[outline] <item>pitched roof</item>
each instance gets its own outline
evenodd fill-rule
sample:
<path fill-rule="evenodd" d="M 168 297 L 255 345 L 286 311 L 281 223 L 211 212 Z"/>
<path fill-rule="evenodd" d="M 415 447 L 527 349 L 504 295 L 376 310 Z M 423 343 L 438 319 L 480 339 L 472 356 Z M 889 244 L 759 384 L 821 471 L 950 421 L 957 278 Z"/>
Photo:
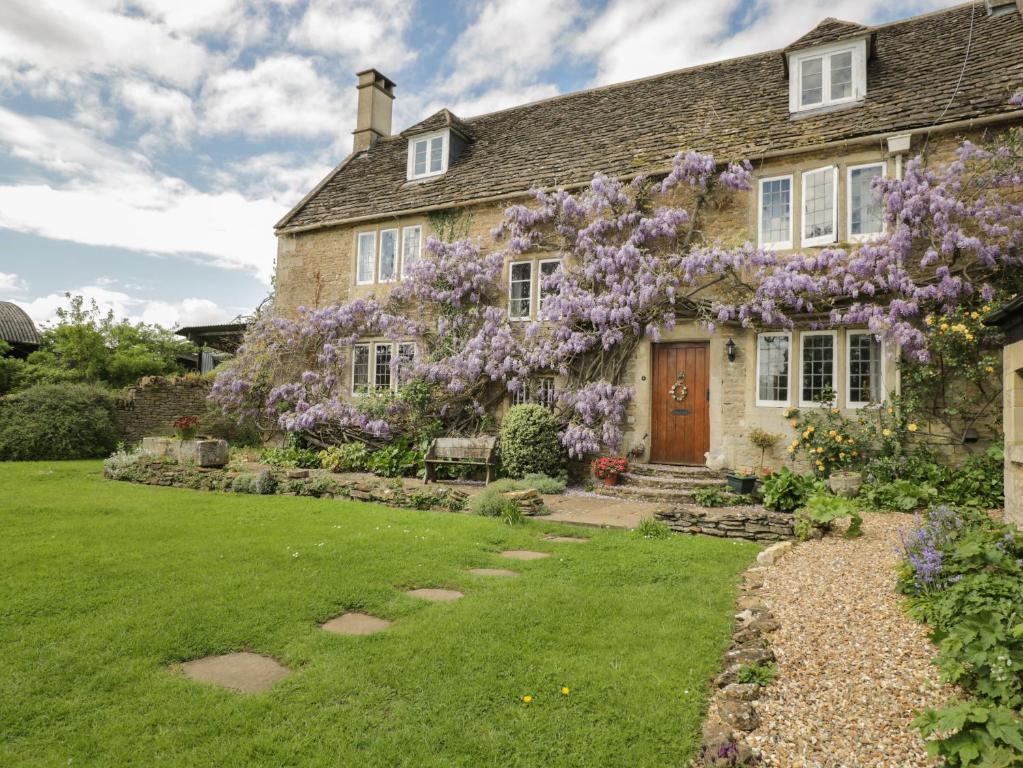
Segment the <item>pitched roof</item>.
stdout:
<path fill-rule="evenodd" d="M 448 109 L 444 108 L 429 117 L 401 132 L 400 136 L 407 137 L 427 132 L 449 128 L 453 129 L 467 139 L 473 138 L 472 128 Z"/>
<path fill-rule="evenodd" d="M 833 18 L 828 16 L 809 32 L 785 48 L 786 52 L 794 51 L 838 41 L 867 34 L 871 32 L 870 28 L 859 24 Z"/>
<path fill-rule="evenodd" d="M 350 156 L 278 225 L 279 230 L 320 226 L 521 193 L 531 188 L 586 183 L 596 171 L 622 176 L 665 169 L 680 148 L 712 152 L 720 159 L 757 158 L 764 154 L 798 150 L 829 142 L 905 130 L 1012 111 L 1007 98 L 1023 84 L 1023 18 L 1018 12 L 994 17 L 965 5 L 873 28 L 876 54 L 868 64 L 868 91 L 866 101 L 841 109 L 790 116 L 788 87 L 780 50 L 685 69 L 635 81 L 578 92 L 463 120 L 473 137 L 445 174 L 413 182 L 406 181 L 407 139 L 399 135 L 380 139 L 368 151 Z M 973 17 L 968 61 L 964 64 Z"/>
<path fill-rule="evenodd" d="M 41 338 L 32 321 L 25 311 L 14 303 L 0 301 L 0 339 L 13 344 L 26 344 L 37 345 L 41 343 Z"/>

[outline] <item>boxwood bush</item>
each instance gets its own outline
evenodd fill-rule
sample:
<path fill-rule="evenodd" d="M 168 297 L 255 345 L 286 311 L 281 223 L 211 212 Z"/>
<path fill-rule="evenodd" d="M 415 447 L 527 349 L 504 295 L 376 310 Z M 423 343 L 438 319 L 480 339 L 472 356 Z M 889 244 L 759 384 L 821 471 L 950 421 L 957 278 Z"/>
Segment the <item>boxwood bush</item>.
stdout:
<path fill-rule="evenodd" d="M 502 422 L 500 437 L 501 462 L 504 472 L 511 477 L 520 478 L 533 472 L 553 477 L 561 476 L 565 464 L 566 452 L 559 439 L 557 422 L 549 410 L 540 405 L 526 404 L 512 407 Z"/>
<path fill-rule="evenodd" d="M 94 385 L 61 383 L 35 385 L 0 400 L 0 460 L 56 460 L 107 457 L 115 447 L 118 439 L 114 413 L 114 400 L 109 390 Z"/>

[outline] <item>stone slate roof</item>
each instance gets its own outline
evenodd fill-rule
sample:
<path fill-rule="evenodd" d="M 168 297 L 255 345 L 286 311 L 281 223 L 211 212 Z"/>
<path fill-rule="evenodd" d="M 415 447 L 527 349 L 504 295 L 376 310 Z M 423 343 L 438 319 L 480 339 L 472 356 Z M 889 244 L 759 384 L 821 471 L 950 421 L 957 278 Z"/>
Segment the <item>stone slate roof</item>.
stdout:
<path fill-rule="evenodd" d="M 41 343 L 41 338 L 32 321 L 24 310 L 12 303 L 0 301 L 0 339 L 13 344 L 22 344 L 37 345 Z"/>
<path fill-rule="evenodd" d="M 871 28 L 855 23 L 827 17 L 812 30 L 785 48 L 786 52 L 799 50 L 819 45 L 823 45 L 841 40 L 864 35 L 871 32 Z"/>
<path fill-rule="evenodd" d="M 400 136 L 407 138 L 419 134 L 449 128 L 461 134 L 464 138 L 473 139 L 473 132 L 471 126 L 456 116 L 449 109 L 443 108 L 424 120 L 403 131 Z"/>
<path fill-rule="evenodd" d="M 444 175 L 413 182 L 406 181 L 407 137 L 383 137 L 367 151 L 347 158 L 315 190 L 277 225 L 279 232 L 523 193 L 531 188 L 585 183 L 598 171 L 620 176 L 666 169 L 675 154 L 682 148 L 713 152 L 719 160 L 747 158 L 755 162 L 761 155 L 803 149 L 827 142 L 900 131 L 1012 111 L 1007 99 L 1023 84 L 1023 17 L 1019 12 L 987 17 L 980 3 L 975 11 L 969 4 L 873 28 L 875 54 L 867 65 L 867 99 L 849 107 L 790 116 L 788 84 L 781 50 L 698 66 L 626 83 L 561 96 L 461 121 L 473 136 Z M 973 13 L 973 39 L 965 72 L 963 66 Z M 827 35 L 838 31 L 837 25 L 825 21 Z M 440 113 L 417 125 L 416 131 L 431 123 Z"/>

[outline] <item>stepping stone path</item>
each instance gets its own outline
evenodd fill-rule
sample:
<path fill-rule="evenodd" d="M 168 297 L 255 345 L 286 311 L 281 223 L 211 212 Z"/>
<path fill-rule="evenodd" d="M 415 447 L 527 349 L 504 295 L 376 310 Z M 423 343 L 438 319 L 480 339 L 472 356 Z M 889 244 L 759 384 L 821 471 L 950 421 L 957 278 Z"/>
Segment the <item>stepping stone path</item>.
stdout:
<path fill-rule="evenodd" d="M 406 594 L 432 602 L 449 602 L 457 600 L 463 597 L 463 593 L 455 590 L 431 588 L 411 589 Z"/>
<path fill-rule="evenodd" d="M 568 536 L 554 535 L 544 536 L 544 540 L 559 543 L 585 543 L 589 541 L 589 539 L 584 537 Z"/>
<path fill-rule="evenodd" d="M 551 553 L 526 550 L 508 550 L 501 552 L 501 555 L 507 558 L 526 561 L 540 559 L 549 557 Z"/>
<path fill-rule="evenodd" d="M 469 572 L 480 576 L 503 577 L 516 577 L 520 575 L 519 572 L 507 569 L 493 568 L 473 568 Z"/>
<path fill-rule="evenodd" d="M 179 665 L 184 674 L 191 679 L 210 683 L 244 693 L 258 693 L 269 689 L 279 680 L 289 675 L 291 671 L 271 658 L 250 652 L 239 652 L 217 656 L 211 656 L 183 663 Z"/>
<path fill-rule="evenodd" d="M 391 625 L 391 621 L 358 612 L 348 612 L 332 619 L 322 625 L 322 629 L 337 634 L 362 636 L 374 634 L 385 630 Z"/>

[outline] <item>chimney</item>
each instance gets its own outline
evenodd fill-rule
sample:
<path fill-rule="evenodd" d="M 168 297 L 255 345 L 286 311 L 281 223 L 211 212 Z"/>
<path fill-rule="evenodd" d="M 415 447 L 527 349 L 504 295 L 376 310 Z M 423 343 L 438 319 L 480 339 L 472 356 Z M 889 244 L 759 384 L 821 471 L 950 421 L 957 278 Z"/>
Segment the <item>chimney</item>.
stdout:
<path fill-rule="evenodd" d="M 367 151 L 379 138 L 390 135 L 395 83 L 374 69 L 368 69 L 357 73 L 358 81 L 358 102 L 357 125 L 354 131 L 353 152 Z"/>

